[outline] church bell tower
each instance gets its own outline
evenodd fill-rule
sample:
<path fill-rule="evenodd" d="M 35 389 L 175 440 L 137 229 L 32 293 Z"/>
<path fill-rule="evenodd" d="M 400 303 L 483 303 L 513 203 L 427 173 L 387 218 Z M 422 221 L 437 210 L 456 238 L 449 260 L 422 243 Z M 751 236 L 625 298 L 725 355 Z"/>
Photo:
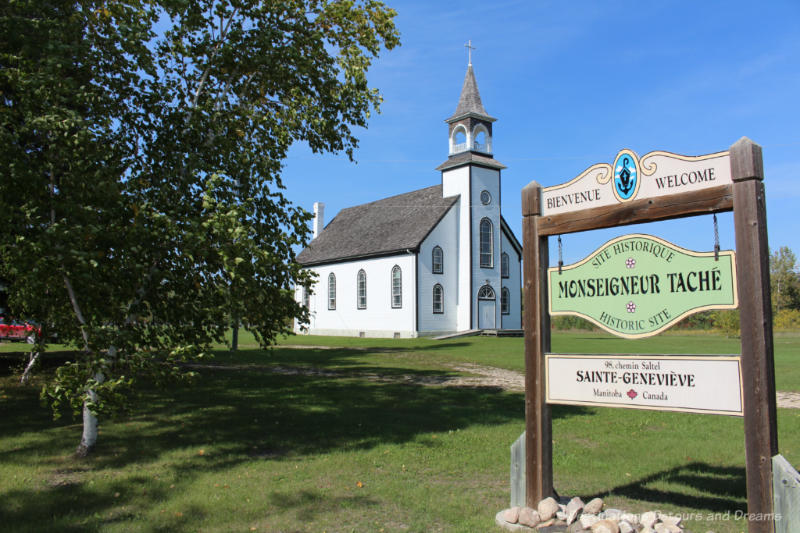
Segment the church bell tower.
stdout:
<path fill-rule="evenodd" d="M 475 329 L 501 329 L 502 325 L 500 298 L 502 285 L 501 274 L 501 206 L 500 173 L 506 167 L 493 158 L 493 123 L 497 120 L 486 112 L 481 100 L 471 60 L 471 43 L 467 45 L 470 57 L 459 100 L 455 112 L 444 121 L 448 124 L 448 159 L 436 168 L 442 173 L 442 191 L 444 197 L 459 196 L 459 269 L 458 330 Z"/>

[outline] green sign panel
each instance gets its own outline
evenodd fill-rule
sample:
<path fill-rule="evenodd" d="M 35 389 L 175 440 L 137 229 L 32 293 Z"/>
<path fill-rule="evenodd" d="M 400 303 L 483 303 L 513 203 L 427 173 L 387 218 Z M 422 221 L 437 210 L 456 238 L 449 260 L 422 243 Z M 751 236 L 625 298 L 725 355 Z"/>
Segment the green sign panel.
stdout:
<path fill-rule="evenodd" d="M 607 243 L 581 262 L 559 268 L 555 267 L 548 270 L 550 305 L 550 315 L 572 315 L 579 316 L 616 335 L 628 338 L 637 338 L 655 335 L 691 314 L 712 309 L 735 309 L 738 304 L 734 251 L 721 251 L 716 259 L 714 252 L 694 252 L 649 235 L 635 234 L 617 238 Z"/>

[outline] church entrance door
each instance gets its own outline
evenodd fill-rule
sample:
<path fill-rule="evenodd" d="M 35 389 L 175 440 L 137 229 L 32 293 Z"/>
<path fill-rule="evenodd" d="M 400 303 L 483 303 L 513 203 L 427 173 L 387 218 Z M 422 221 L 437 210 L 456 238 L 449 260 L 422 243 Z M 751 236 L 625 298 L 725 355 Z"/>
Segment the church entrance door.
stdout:
<path fill-rule="evenodd" d="M 488 284 L 481 287 L 478 293 L 478 329 L 496 329 L 496 298 L 494 290 Z"/>
<path fill-rule="evenodd" d="M 479 329 L 496 329 L 495 314 L 495 301 L 479 300 L 478 304 L 479 318 Z"/>

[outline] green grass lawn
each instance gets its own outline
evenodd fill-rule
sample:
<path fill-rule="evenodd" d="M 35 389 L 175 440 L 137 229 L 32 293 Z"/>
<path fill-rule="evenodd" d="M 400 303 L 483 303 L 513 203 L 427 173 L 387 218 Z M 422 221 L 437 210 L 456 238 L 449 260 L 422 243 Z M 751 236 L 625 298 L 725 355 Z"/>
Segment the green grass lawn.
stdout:
<path fill-rule="evenodd" d="M 0 392 L 0 531 L 96 531 L 429 532 L 495 532 L 494 514 L 509 502 L 509 447 L 524 428 L 523 395 L 490 388 L 459 388 L 423 385 L 401 378 L 454 374 L 453 363 L 468 362 L 522 371 L 522 338 L 466 338 L 443 341 L 288 337 L 275 350 L 261 351 L 243 334 L 239 353 L 218 352 L 211 368 L 204 368 L 193 387 L 181 385 L 166 391 L 145 391 L 139 408 L 129 418 L 103 422 L 95 456 L 81 461 L 71 457 L 80 437 L 80 425 L 74 420 L 54 421 L 38 401 L 38 382 L 26 388 L 17 384 L 18 374 L 2 368 L 19 366 L 22 354 L 3 346 Z M 741 418 L 618 409 L 553 406 L 555 486 L 562 495 L 603 496 L 609 505 L 635 512 L 654 509 L 704 515 L 745 510 L 744 439 Z M 553 351 L 576 353 L 737 353 L 738 340 L 707 335 L 663 335 L 647 341 L 625 341 L 594 333 L 558 333 L 553 336 Z M 775 337 L 778 389 L 799 391 L 800 336 L 784 335 Z M 778 409 L 780 450 L 794 465 L 800 464 L 800 410 Z M 734 532 L 747 529 L 743 521 L 691 522 L 692 531 Z M 314 370 L 300 374 L 285 373 L 288 366 Z M 285 345 L 309 345 L 301 350 Z"/>

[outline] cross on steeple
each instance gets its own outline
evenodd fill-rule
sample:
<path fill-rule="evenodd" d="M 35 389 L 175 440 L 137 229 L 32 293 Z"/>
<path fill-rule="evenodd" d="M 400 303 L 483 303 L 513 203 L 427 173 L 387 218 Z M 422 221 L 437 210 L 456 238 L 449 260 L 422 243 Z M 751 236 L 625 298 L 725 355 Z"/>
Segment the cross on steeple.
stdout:
<path fill-rule="evenodd" d="M 471 45 L 471 40 L 470 40 L 464 45 L 468 50 L 468 66 L 472 66 L 471 55 L 472 57 L 472 50 L 473 50 L 477 49 Z"/>

